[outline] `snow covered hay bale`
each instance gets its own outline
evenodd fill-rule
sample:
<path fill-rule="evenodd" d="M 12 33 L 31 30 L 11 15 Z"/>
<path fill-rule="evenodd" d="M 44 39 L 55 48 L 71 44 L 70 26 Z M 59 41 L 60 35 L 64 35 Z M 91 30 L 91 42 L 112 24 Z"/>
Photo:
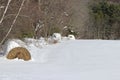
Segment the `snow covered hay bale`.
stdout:
<path fill-rule="evenodd" d="M 53 33 L 52 37 L 53 43 L 57 43 L 61 41 L 61 37 L 62 38 L 60 33 Z"/>
<path fill-rule="evenodd" d="M 31 56 L 29 52 L 26 48 L 20 47 L 16 47 L 12 49 L 11 49 L 7 55 L 7 59 L 16 59 L 14 58 L 23 59 L 25 61 L 27 61 L 31 59 Z"/>
<path fill-rule="evenodd" d="M 69 36 L 68 34 L 68 39 L 71 40 L 75 40 L 75 36 L 70 34 Z"/>

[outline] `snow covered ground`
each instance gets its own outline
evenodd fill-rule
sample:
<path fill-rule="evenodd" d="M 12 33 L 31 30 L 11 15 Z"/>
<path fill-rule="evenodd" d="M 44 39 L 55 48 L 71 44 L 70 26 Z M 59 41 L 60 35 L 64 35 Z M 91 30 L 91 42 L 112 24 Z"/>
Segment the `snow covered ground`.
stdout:
<path fill-rule="evenodd" d="M 60 43 L 49 45 L 47 45 L 41 48 L 38 48 L 32 45 L 32 44 L 27 47 L 27 49 L 31 52 L 32 58 L 32 60 L 27 62 L 26 61 L 18 60 L 8 60 L 4 57 L 0 57 L 0 80 L 120 80 L 120 41 L 118 40 L 114 41 L 110 40 L 111 41 L 103 40 L 71 40 L 67 41 L 64 41 Z"/>

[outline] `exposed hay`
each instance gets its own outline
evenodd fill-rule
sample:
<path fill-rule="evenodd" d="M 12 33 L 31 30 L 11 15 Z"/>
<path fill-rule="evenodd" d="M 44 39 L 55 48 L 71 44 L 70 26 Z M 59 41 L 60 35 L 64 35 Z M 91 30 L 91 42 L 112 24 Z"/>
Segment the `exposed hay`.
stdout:
<path fill-rule="evenodd" d="M 26 61 L 30 60 L 31 58 L 31 56 L 29 52 L 26 48 L 20 47 L 15 47 L 17 48 L 12 48 L 14 49 L 10 50 L 7 56 L 7 59 L 16 59 L 14 58 L 22 59 Z"/>

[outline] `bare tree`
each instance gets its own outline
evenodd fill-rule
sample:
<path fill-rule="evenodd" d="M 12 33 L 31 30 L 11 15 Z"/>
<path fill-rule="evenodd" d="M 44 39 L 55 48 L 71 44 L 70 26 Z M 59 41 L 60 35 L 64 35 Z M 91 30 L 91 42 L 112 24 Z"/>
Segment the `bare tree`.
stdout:
<path fill-rule="evenodd" d="M 39 38 L 40 34 L 39 33 L 44 26 L 43 22 L 41 20 L 37 20 L 39 21 L 35 23 L 34 26 L 34 38 L 37 39 Z"/>
<path fill-rule="evenodd" d="M 70 1 L 66 0 L 34 0 L 26 0 L 22 9 L 21 14 L 18 15 L 17 21 L 15 20 L 16 14 L 18 14 L 18 10 L 20 5 L 22 2 L 22 0 L 11 0 L 10 6 L 8 10 L 3 19 L 4 20 L 1 26 L 0 32 L 2 32 L 2 29 L 5 29 L 5 32 L 4 30 L 1 36 L 0 34 L 0 36 L 4 37 L 3 35 L 7 34 L 8 37 L 7 37 L 1 42 L 3 43 L 6 38 L 23 38 L 22 36 L 23 34 L 24 33 L 29 35 L 30 34 L 26 32 L 28 31 L 34 34 L 34 38 L 38 38 L 42 36 L 43 37 L 47 37 L 51 35 L 51 34 L 55 32 L 60 32 L 61 34 L 64 26 L 68 26 L 70 24 L 71 14 L 72 11 L 71 8 L 68 3 Z M 26 31 L 25 31 L 22 29 L 20 28 L 29 29 L 29 30 Z M 13 25 L 15 27 L 17 27 L 12 29 Z M 6 4 L 8 3 L 6 2 L 5 2 Z M 19 36 L 21 37 L 16 37 Z M 12 22 L 12 26 L 11 24 Z M 30 22 L 30 26 L 29 24 Z M 10 25 L 10 29 L 9 27 Z M 31 31 L 30 29 L 32 29 Z M 8 35 L 9 33 L 9 37 Z M 69 5 L 66 5 L 67 4 Z M 18 34 L 15 34 L 16 33 Z"/>
<path fill-rule="evenodd" d="M 19 9 L 11 25 L 7 33 L 0 43 L 0 45 L 2 45 L 4 41 L 5 41 L 12 29 L 19 15 L 22 8 L 24 4 L 25 0 L 23 0 Z M 8 0 L 10 1 L 12 0 Z M 10 3 L 10 2 L 9 1 L 9 3 Z M 3 16 L 3 18 L 4 18 L 4 17 Z M 2 20 L 3 20 L 3 19 L 2 18 Z"/>
<path fill-rule="evenodd" d="M 40 14 L 42 14 L 42 16 L 40 16 L 40 20 L 43 22 L 44 26 L 42 29 L 41 33 L 38 33 L 43 35 L 41 36 L 47 37 L 51 35 L 52 33 L 57 32 L 61 33 L 64 26 L 68 25 L 70 20 L 71 14 L 70 10 L 69 12 L 70 8 L 69 10 L 67 5 L 66 5 L 68 1 L 69 0 L 63 1 L 65 0 L 58 0 L 60 1 L 53 0 L 47 1 L 49 0 L 39 0 L 39 6 Z"/>

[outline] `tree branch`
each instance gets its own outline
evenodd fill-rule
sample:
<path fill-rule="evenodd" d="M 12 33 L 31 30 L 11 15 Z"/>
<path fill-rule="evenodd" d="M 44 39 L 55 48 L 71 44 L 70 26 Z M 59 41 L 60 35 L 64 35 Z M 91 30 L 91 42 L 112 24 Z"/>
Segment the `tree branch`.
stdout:
<path fill-rule="evenodd" d="M 2 40 L 0 44 L 1 45 L 2 45 L 4 41 L 5 41 L 12 29 L 19 15 L 22 8 L 24 4 L 25 0 L 23 0 L 17 14 L 16 15 L 8 31 L 4 38 Z"/>
<path fill-rule="evenodd" d="M 12 0 L 8 0 L 8 2 L 3 14 L 1 18 L 0 23 L 1 24 L 7 11 L 10 3 L 11 1 Z"/>

